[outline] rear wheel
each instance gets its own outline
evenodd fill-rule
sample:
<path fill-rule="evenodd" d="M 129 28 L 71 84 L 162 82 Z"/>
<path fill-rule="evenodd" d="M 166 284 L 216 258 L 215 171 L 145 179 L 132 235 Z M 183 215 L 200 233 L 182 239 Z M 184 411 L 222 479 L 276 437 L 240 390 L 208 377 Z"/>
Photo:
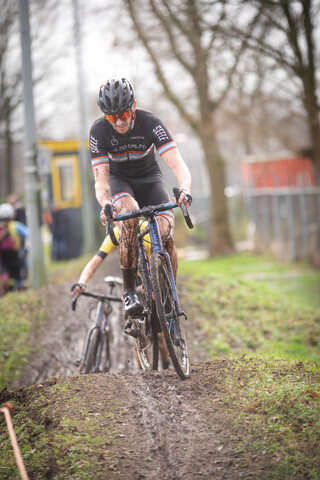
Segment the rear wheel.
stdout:
<path fill-rule="evenodd" d="M 101 333 L 99 329 L 95 328 L 92 333 L 90 337 L 87 353 L 85 364 L 83 368 L 84 373 L 95 373 L 99 370 L 95 367 L 97 354 L 99 346 L 101 347 Z"/>
<path fill-rule="evenodd" d="M 189 361 L 186 340 L 181 319 L 178 315 L 174 294 L 170 279 L 165 257 L 157 253 L 152 253 L 150 260 L 150 265 L 152 286 L 154 294 L 157 313 L 172 362 L 180 378 L 184 379 L 189 376 Z"/>
<path fill-rule="evenodd" d="M 149 334 L 148 335 L 143 325 L 140 329 L 139 335 L 137 339 L 135 339 L 136 351 L 142 370 L 157 370 L 158 366 L 158 358 L 159 354 L 158 349 L 158 334 Z"/>

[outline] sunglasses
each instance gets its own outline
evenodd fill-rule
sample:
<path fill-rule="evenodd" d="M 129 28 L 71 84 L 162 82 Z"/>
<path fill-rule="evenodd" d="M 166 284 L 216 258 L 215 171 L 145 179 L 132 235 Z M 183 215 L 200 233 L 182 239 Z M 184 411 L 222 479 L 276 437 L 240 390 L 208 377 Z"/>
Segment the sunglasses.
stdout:
<path fill-rule="evenodd" d="M 118 118 L 123 121 L 129 120 L 128 119 L 131 117 L 132 111 L 130 110 L 117 114 L 105 115 L 106 119 L 111 122 L 114 123 L 115 123 Z"/>

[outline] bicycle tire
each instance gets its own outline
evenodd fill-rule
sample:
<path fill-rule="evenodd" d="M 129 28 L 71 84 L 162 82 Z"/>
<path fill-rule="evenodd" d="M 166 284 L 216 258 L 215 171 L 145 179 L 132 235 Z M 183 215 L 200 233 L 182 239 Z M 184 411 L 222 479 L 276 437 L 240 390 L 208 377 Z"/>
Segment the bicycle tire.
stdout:
<path fill-rule="evenodd" d="M 158 370 L 158 359 L 159 355 L 158 344 L 158 334 L 146 335 L 144 327 L 141 327 L 138 338 L 135 341 L 136 350 L 139 360 L 141 366 L 143 370 Z"/>
<path fill-rule="evenodd" d="M 112 363 L 111 361 L 110 346 L 110 341 L 109 334 L 110 333 L 106 332 L 103 336 L 103 342 L 101 356 L 100 363 L 102 372 L 106 373 L 110 371 Z"/>
<path fill-rule="evenodd" d="M 145 293 L 146 291 L 147 293 L 146 278 L 141 262 L 139 260 L 138 267 L 139 275 L 141 283 L 141 288 L 138 288 L 140 300 L 144 306 L 144 310 L 146 313 L 143 320 L 139 323 L 139 334 L 135 341 L 136 352 L 143 370 L 157 370 L 158 368 L 159 357 L 158 334 L 152 331 L 151 314 L 152 316 L 151 295 L 148 299 Z"/>
<path fill-rule="evenodd" d="M 170 279 L 165 257 L 158 253 L 152 253 L 150 257 L 150 263 L 151 279 L 157 313 L 167 346 L 172 362 L 177 373 L 181 379 L 185 379 L 189 377 L 190 372 L 189 359 L 187 349 L 187 344 L 181 319 L 176 309 L 176 304 L 173 290 Z M 174 340 L 170 329 L 174 322 L 175 328 L 175 336 Z"/>
<path fill-rule="evenodd" d="M 95 369 L 96 359 L 98 348 L 101 341 L 101 331 L 97 328 L 95 328 L 92 333 L 90 337 L 85 364 L 83 370 L 85 374 L 90 373 L 96 373 Z"/>

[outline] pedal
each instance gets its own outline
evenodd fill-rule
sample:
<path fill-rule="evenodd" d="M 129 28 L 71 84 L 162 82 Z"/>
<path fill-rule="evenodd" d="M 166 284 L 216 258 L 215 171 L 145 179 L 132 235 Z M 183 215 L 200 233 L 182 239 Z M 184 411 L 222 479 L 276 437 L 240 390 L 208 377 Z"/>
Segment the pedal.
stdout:
<path fill-rule="evenodd" d="M 135 319 L 133 320 L 129 320 L 127 321 L 124 329 L 124 333 L 136 339 L 139 337 L 140 332 L 140 328 L 133 328 L 138 325 L 143 325 L 143 321 L 139 319 Z"/>

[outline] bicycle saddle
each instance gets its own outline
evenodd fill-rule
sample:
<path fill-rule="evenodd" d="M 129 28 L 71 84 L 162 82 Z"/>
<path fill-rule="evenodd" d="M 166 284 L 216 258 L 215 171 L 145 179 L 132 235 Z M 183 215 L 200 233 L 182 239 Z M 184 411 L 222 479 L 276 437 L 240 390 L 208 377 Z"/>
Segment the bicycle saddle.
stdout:
<path fill-rule="evenodd" d="M 123 284 L 123 280 L 119 277 L 110 276 L 106 276 L 104 279 L 105 282 L 108 283 L 112 283 L 116 285 L 121 285 Z"/>

